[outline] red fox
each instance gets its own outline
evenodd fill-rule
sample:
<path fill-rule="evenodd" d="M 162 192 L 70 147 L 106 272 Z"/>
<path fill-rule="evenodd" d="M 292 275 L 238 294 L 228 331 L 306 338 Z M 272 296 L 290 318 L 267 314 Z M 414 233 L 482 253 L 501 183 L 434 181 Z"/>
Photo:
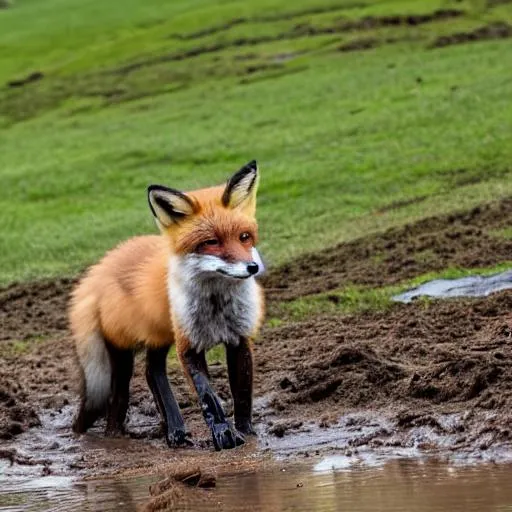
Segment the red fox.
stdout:
<path fill-rule="evenodd" d="M 148 202 L 162 235 L 134 237 L 108 252 L 99 263 L 89 269 L 72 293 L 69 314 L 81 375 L 81 404 L 73 425 L 74 432 L 85 432 L 101 416 L 106 414 L 106 435 L 122 433 L 128 407 L 129 385 L 133 370 L 134 352 L 141 347 L 146 348 L 146 377 L 162 419 L 168 446 L 192 444 L 166 374 L 166 359 L 170 346 L 174 344 L 183 369 L 197 395 L 216 450 L 232 448 L 245 443 L 244 435 L 255 434 L 252 423 L 252 388 L 253 366 L 251 342 L 258 333 L 264 314 L 263 290 L 254 278 L 264 269 L 257 250 L 256 195 L 259 177 L 256 162 L 251 161 L 232 176 L 225 185 L 185 193 L 159 185 L 148 186 Z M 234 406 L 234 426 L 228 421 L 217 396 L 210 385 L 205 352 L 217 344 L 225 344 L 229 380 Z"/>

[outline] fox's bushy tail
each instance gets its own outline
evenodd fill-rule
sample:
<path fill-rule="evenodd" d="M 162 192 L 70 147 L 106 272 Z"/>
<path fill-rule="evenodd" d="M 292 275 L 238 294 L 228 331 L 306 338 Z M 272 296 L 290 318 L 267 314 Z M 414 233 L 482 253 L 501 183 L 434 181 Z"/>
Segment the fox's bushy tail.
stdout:
<path fill-rule="evenodd" d="M 106 407 L 111 387 L 111 378 L 112 372 L 110 360 L 105 340 L 101 333 L 99 318 L 99 310 L 96 297 L 79 286 L 72 295 L 70 309 L 70 322 L 81 374 L 81 404 L 79 413 L 74 424 L 75 431 L 85 431 L 93 422 L 95 417 L 102 413 Z"/>

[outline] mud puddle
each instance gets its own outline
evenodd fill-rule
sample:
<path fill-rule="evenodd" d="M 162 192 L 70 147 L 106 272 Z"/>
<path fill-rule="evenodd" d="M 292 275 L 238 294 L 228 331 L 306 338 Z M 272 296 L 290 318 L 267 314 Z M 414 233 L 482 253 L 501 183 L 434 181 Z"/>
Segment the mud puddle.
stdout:
<path fill-rule="evenodd" d="M 502 272 L 488 276 L 481 276 L 477 275 L 464 277 L 459 279 L 439 279 L 433 280 L 393 297 L 393 300 L 407 303 L 418 297 L 427 296 L 440 298 L 457 297 L 479 297 L 486 296 L 492 293 L 512 288 L 512 270 Z"/>
<path fill-rule="evenodd" d="M 512 505 L 512 488 L 510 484 L 512 465 L 455 466 L 435 459 L 413 460 L 398 459 L 384 463 L 365 464 L 355 463 L 348 466 L 333 456 L 291 464 L 276 463 L 260 471 L 219 476 L 214 487 L 206 489 L 194 488 L 180 483 L 159 493 L 159 486 L 154 484 L 165 475 L 115 478 L 77 482 L 65 478 L 49 477 L 14 483 L 0 494 L 0 511 L 16 511 L 43 510 L 48 511 L 91 510 L 112 511 L 121 509 L 125 512 L 167 510 L 179 511 L 224 510 L 234 512 L 257 511 L 273 512 L 288 511 L 337 511 L 341 510 L 394 512 L 409 511 L 433 512 L 449 510 L 453 512 L 490 512 L 506 510 Z"/>

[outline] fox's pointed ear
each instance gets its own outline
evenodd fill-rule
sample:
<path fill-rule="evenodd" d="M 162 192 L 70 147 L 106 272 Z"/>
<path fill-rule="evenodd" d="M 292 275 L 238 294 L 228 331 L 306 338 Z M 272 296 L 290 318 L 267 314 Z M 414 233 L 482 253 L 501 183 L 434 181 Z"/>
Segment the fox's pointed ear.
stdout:
<path fill-rule="evenodd" d="M 148 188 L 148 200 L 151 211 L 160 225 L 166 227 L 178 222 L 195 212 L 195 204 L 193 200 L 183 192 L 174 189 L 159 185 L 150 185 Z"/>
<path fill-rule="evenodd" d="M 225 207 L 234 208 L 242 208 L 246 214 L 254 215 L 256 206 L 256 195 L 258 186 L 259 176 L 256 160 L 253 160 L 247 164 L 234 174 L 228 181 L 222 196 L 222 202 Z"/>

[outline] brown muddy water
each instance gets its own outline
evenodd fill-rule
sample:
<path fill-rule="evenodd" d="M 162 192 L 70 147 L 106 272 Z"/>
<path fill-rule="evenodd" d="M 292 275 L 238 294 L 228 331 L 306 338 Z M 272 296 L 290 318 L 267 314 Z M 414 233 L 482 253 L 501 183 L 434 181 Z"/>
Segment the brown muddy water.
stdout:
<path fill-rule="evenodd" d="M 501 512 L 512 510 L 512 465 L 455 466 L 434 460 L 411 460 L 399 459 L 380 465 L 347 465 L 344 457 L 329 456 L 324 458 L 300 463 L 274 463 L 272 468 L 250 474 L 228 475 L 218 478 L 215 489 L 184 489 L 169 508 L 151 508 L 149 485 L 157 481 L 159 476 L 145 476 L 79 481 L 69 478 L 51 476 L 22 481 L 3 482 L 0 492 L 0 511 L 112 511 L 163 510 L 184 511 L 223 510 L 234 512 L 251 511 L 279 512 L 290 511 L 402 511 Z"/>

